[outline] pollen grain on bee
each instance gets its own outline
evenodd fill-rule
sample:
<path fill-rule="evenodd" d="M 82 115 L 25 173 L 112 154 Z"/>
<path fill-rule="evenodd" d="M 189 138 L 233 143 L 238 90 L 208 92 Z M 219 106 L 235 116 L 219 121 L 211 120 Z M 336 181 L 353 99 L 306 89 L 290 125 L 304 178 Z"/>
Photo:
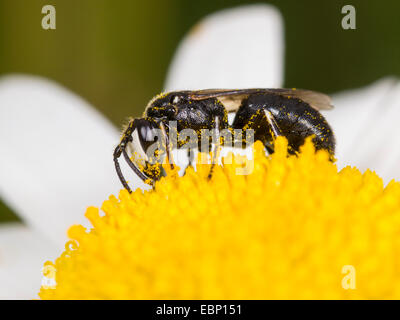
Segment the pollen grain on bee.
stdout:
<path fill-rule="evenodd" d="M 196 149 L 202 154 L 211 154 L 216 150 L 213 150 L 213 146 L 217 146 L 223 148 L 235 148 L 246 149 L 254 144 L 254 130 L 249 128 L 243 129 L 239 129 L 225 128 L 221 130 L 202 128 L 197 130 L 190 128 L 188 128 L 178 131 L 176 121 L 170 121 L 168 128 L 167 138 L 172 149 L 185 150 L 188 152 L 192 152 Z M 146 149 L 146 157 L 155 163 L 165 163 L 163 157 L 166 153 L 166 147 L 165 140 L 162 129 L 154 128 L 154 137 L 159 137 Z M 199 164 L 210 164 L 210 158 L 206 156 L 200 156 L 197 162 Z M 228 157 L 226 161 L 230 161 Z"/>

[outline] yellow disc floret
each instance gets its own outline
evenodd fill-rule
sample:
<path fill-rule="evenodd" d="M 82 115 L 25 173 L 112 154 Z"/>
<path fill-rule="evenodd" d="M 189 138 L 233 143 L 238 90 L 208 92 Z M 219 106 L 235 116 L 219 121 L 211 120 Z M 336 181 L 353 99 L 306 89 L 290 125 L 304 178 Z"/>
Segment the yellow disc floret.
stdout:
<path fill-rule="evenodd" d="M 196 172 L 190 168 L 182 178 L 173 172 L 155 184 L 155 189 L 147 192 L 137 191 L 131 194 L 122 189 L 118 199 L 112 195 L 102 206 L 103 215 L 97 208 L 90 207 L 85 214 L 94 227 L 88 231 L 82 226 L 72 226 L 69 231 L 70 242 L 66 246 L 66 251 L 54 262 L 56 286 L 52 287 L 43 286 L 39 294 L 42 299 L 284 299 L 400 298 L 400 183 L 392 181 L 385 189 L 380 178 L 373 172 L 360 173 L 356 168 L 347 167 L 339 172 L 325 151 L 315 152 L 312 142 L 308 140 L 298 156 L 287 156 L 287 141 L 280 137 L 275 144 L 276 152 L 270 156 L 265 155 L 260 144 L 256 142 L 251 174 L 245 175 L 240 169 L 247 164 L 237 157 L 231 165 L 227 156 L 224 166 L 216 166 L 211 180 L 206 179 L 210 165 L 198 165 Z"/>

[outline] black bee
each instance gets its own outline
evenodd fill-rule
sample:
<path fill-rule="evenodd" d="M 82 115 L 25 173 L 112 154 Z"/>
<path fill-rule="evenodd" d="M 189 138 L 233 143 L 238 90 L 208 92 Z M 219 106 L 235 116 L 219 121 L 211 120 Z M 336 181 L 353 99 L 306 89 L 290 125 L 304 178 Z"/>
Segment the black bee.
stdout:
<path fill-rule="evenodd" d="M 254 129 L 254 140 L 260 140 L 271 154 L 274 150 L 274 141 L 277 136 L 285 136 L 288 141 L 288 149 L 289 153 L 295 154 L 308 136 L 313 135 L 313 141 L 317 150 L 326 149 L 333 158 L 335 147 L 335 139 L 332 129 L 318 110 L 331 109 L 331 99 L 327 95 L 309 90 L 291 89 L 209 89 L 194 91 L 178 91 L 161 94 L 152 99 L 146 108 L 143 117 L 131 120 L 124 132 L 120 143 L 116 148 L 113 156 L 117 173 L 124 187 L 130 192 L 131 190 L 123 176 L 117 159 L 122 155 L 135 173 L 144 181 L 151 184 L 161 176 L 160 171 L 146 170 L 148 148 L 156 142 L 155 129 L 161 130 L 163 137 L 162 143 L 166 145 L 166 155 L 170 157 L 171 148 L 169 137 L 170 130 L 169 125 L 170 121 L 176 121 L 177 133 L 184 129 L 193 129 L 200 134 L 201 129 L 214 129 L 217 135 L 223 129 L 239 129 L 243 131 L 250 129 Z M 131 148 L 132 152 L 140 155 L 143 160 L 142 166 L 133 162 L 127 154 L 127 148 Z M 227 112 L 236 112 L 233 123 L 228 125 Z M 214 145 L 213 155 L 217 155 L 220 143 Z M 211 177 L 213 166 L 212 164 L 209 177 Z"/>

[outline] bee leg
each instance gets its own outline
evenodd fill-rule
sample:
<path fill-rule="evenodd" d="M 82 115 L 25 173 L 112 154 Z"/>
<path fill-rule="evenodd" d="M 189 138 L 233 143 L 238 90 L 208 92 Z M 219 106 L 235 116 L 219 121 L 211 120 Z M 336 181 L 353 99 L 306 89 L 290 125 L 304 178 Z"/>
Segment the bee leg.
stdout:
<path fill-rule="evenodd" d="M 274 117 L 270 111 L 265 109 L 259 109 L 256 113 L 254 117 L 253 117 L 245 124 L 244 128 L 254 129 L 254 130 L 258 131 L 256 136 L 256 140 L 260 140 L 263 142 L 266 149 L 269 153 L 274 153 L 274 147 L 273 143 L 276 138 L 283 135 Z M 269 132 L 262 131 L 258 128 L 266 128 Z M 267 137 L 272 137 L 272 141 L 268 141 L 271 139 Z"/>
<path fill-rule="evenodd" d="M 211 179 L 215 166 L 217 163 L 220 151 L 221 146 L 220 127 L 220 121 L 219 117 L 215 117 L 215 129 L 214 127 L 215 132 L 216 142 L 214 145 L 212 153 L 212 161 L 210 169 L 208 175 L 208 179 Z"/>
<path fill-rule="evenodd" d="M 122 173 L 118 159 L 121 155 L 122 151 L 121 152 L 121 147 L 119 144 L 114 151 L 113 158 L 116 171 L 119 178 L 122 184 L 126 190 L 130 193 L 132 192 L 132 191 Z"/>
<path fill-rule="evenodd" d="M 270 111 L 263 109 L 265 117 L 267 121 L 274 139 L 276 139 L 277 136 L 282 136 L 281 130 L 280 130 L 278 125 L 274 117 Z"/>
<path fill-rule="evenodd" d="M 153 182 L 149 177 L 148 177 L 144 174 L 142 172 L 131 160 L 128 155 L 126 151 L 126 145 L 124 146 L 120 144 L 115 149 L 113 157 L 116 170 L 118 176 L 122 184 L 129 193 L 133 192 L 132 191 L 122 173 L 119 162 L 118 160 L 121 155 L 122 154 L 130 167 L 142 181 L 148 184 L 150 179 L 150 183 L 152 186 Z"/>
<path fill-rule="evenodd" d="M 274 140 L 279 136 L 283 135 L 274 117 L 270 111 L 263 109 L 264 113 L 263 119 L 264 118 L 267 122 L 269 126 L 270 132 L 270 133 Z M 265 146 L 265 147 L 270 154 L 274 152 L 274 148 L 273 143 L 267 142 L 266 141 Z"/>
<path fill-rule="evenodd" d="M 166 132 L 165 126 L 164 126 L 163 122 L 160 122 L 159 125 L 162 132 L 163 138 L 165 142 L 166 150 L 167 161 L 170 165 L 171 170 L 175 169 L 174 168 L 174 162 L 172 154 L 172 149 L 170 143 L 169 138 Z"/>
<path fill-rule="evenodd" d="M 128 155 L 126 151 L 127 144 L 132 140 L 132 133 L 135 129 L 134 120 L 132 120 L 125 131 L 122 139 L 120 143 L 114 151 L 113 155 L 113 159 L 116 171 L 119 178 L 122 184 L 127 191 L 131 193 L 132 191 L 122 173 L 118 159 L 123 155 L 126 161 L 130 167 L 137 175 L 143 182 L 148 183 L 150 179 L 151 183 L 149 184 L 153 185 L 153 180 L 146 176 L 131 160 Z"/>
<path fill-rule="evenodd" d="M 193 167 L 194 157 L 193 150 L 189 148 L 187 150 L 188 164 L 185 170 L 185 172 L 187 168 L 192 167 Z"/>

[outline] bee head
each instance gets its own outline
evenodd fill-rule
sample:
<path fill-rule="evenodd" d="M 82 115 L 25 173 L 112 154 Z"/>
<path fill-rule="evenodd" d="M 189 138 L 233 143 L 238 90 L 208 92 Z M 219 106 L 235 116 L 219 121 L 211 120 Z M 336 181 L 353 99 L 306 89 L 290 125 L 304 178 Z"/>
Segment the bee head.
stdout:
<path fill-rule="evenodd" d="M 165 94 L 158 96 L 152 100 L 146 110 L 146 116 L 157 119 L 175 120 L 178 112 L 178 107 L 183 104 L 187 102 L 187 95 L 184 94 L 184 92 L 170 92 L 172 93 Z"/>

